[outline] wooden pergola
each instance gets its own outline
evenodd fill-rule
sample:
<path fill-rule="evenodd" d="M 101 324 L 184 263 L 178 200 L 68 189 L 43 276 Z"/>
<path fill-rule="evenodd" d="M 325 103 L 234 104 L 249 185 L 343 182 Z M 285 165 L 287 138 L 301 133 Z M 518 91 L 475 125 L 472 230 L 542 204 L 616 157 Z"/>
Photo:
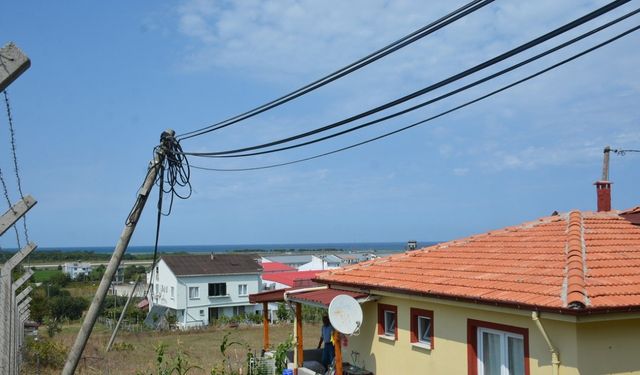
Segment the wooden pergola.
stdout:
<path fill-rule="evenodd" d="M 316 307 L 327 308 L 331 302 L 337 295 L 346 294 L 358 300 L 368 299 L 369 295 L 365 293 L 334 289 L 326 286 L 321 287 L 301 288 L 291 288 L 268 291 L 250 295 L 249 299 L 251 303 L 263 303 L 263 350 L 269 350 L 269 319 L 268 304 L 278 302 L 287 302 L 295 305 L 295 319 L 294 324 L 296 344 L 295 356 L 294 360 L 297 374 L 297 368 L 303 367 L 304 357 L 304 353 L 303 346 L 304 340 L 302 318 L 302 305 L 307 305 Z M 335 351 L 336 375 L 342 375 L 342 358 L 340 334 L 335 329 L 333 332 L 333 340 L 335 347 Z"/>

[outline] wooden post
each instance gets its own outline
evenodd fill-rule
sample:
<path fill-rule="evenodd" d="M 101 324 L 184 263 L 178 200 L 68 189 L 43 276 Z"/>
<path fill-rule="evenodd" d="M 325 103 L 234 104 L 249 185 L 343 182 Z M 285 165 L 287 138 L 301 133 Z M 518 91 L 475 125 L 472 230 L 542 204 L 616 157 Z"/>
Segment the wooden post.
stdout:
<path fill-rule="evenodd" d="M 340 333 L 334 329 L 332 335 L 335 353 L 335 375 L 343 375 L 342 360 L 341 342 Z"/>
<path fill-rule="evenodd" d="M 301 303 L 296 303 L 296 331 L 297 353 L 297 367 L 302 367 L 304 359 L 303 346 L 303 340 L 302 317 L 302 307 Z"/>
<path fill-rule="evenodd" d="M 263 302 L 263 348 L 265 351 L 269 350 L 269 319 L 268 302 Z"/>

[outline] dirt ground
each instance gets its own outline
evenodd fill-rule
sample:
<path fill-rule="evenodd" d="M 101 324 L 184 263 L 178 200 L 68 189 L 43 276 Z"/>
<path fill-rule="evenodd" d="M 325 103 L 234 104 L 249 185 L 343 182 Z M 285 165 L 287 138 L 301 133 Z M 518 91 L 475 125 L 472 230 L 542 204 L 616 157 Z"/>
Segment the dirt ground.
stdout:
<path fill-rule="evenodd" d="M 220 345 L 226 333 L 230 332 L 229 341 L 240 342 L 247 345 L 250 351 L 259 355 L 262 346 L 263 330 L 261 325 L 243 326 L 236 328 L 209 328 L 197 330 L 162 332 L 119 333 L 116 343 L 126 343 L 132 345 L 132 349 L 104 352 L 111 333 L 103 326 L 97 323 L 75 374 L 155 374 L 156 355 L 155 347 L 163 343 L 167 345 L 165 358 L 171 360 L 178 350 L 185 354 L 190 365 L 195 365 L 201 368 L 192 370 L 188 374 L 210 374 L 212 368 L 222 362 L 223 357 L 220 351 Z M 270 343 L 275 348 L 278 344 L 286 341 L 293 331 L 292 324 L 270 326 Z M 65 326 L 62 332 L 55 336 L 54 340 L 63 343 L 67 348 L 71 347 L 79 328 L 79 323 L 73 325 Z M 305 332 L 305 348 L 314 348 L 317 344 L 320 328 L 318 324 L 309 324 L 304 326 Z M 227 352 L 228 359 L 236 363 L 245 363 L 247 349 L 240 345 L 233 345 Z M 38 369 L 24 365 L 23 374 L 48 374 L 59 374 L 61 369 Z M 43 329 L 40 333 L 41 337 L 46 337 L 46 333 Z"/>

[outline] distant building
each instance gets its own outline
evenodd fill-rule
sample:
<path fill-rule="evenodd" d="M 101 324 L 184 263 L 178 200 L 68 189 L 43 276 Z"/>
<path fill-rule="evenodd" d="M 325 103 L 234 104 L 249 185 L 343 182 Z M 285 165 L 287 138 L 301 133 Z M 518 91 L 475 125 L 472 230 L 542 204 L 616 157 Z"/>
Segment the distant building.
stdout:
<path fill-rule="evenodd" d="M 206 325 L 222 316 L 231 316 L 256 312 L 256 305 L 249 303 L 249 294 L 260 291 L 260 276 L 262 268 L 253 255 L 239 254 L 208 254 L 204 255 L 167 255 L 160 259 L 153 273 L 147 273 L 148 283 L 151 283 L 148 299 L 150 308 L 148 320 L 156 315 L 156 320 L 170 312 L 175 314 L 178 326 L 182 328 Z"/>
<path fill-rule="evenodd" d="M 413 240 L 411 240 L 407 242 L 406 249 L 410 251 L 418 249 L 417 248 L 417 241 Z"/>
<path fill-rule="evenodd" d="M 300 271 L 333 269 L 341 266 L 341 259 L 333 255 L 327 255 L 319 256 L 310 254 L 308 255 L 290 255 L 272 256 L 262 257 L 262 263 L 276 262 L 281 263 L 294 268 Z"/>
<path fill-rule="evenodd" d="M 68 262 L 63 265 L 62 271 L 69 276 L 73 280 L 77 279 L 81 276 L 88 276 L 92 269 L 91 263 L 79 262 Z"/>

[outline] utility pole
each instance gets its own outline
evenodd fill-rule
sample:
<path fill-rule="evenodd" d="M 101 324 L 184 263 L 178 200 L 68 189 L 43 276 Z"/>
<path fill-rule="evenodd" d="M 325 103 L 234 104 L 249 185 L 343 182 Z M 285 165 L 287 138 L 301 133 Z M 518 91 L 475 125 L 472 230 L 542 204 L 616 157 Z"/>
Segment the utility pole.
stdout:
<path fill-rule="evenodd" d="M 136 278 L 136 280 L 134 285 L 124 306 L 123 310 L 116 324 L 105 351 L 109 352 L 117 334 L 120 325 L 126 313 L 126 311 L 134 294 L 137 287 L 139 283 L 139 274 Z"/>
<path fill-rule="evenodd" d="M 166 130 L 161 137 L 161 146 L 156 148 L 156 152 L 154 156 L 154 160 L 150 163 L 145 180 L 139 191 L 131 212 L 115 248 L 111 259 L 107 267 L 75 341 L 70 351 L 62 372 L 63 375 L 73 375 L 96 321 L 100 308 L 103 303 L 111 282 L 120 264 L 122 258 L 127 248 L 155 181 L 165 159 L 165 141 L 167 137 L 173 138 L 176 133 L 172 130 Z"/>

